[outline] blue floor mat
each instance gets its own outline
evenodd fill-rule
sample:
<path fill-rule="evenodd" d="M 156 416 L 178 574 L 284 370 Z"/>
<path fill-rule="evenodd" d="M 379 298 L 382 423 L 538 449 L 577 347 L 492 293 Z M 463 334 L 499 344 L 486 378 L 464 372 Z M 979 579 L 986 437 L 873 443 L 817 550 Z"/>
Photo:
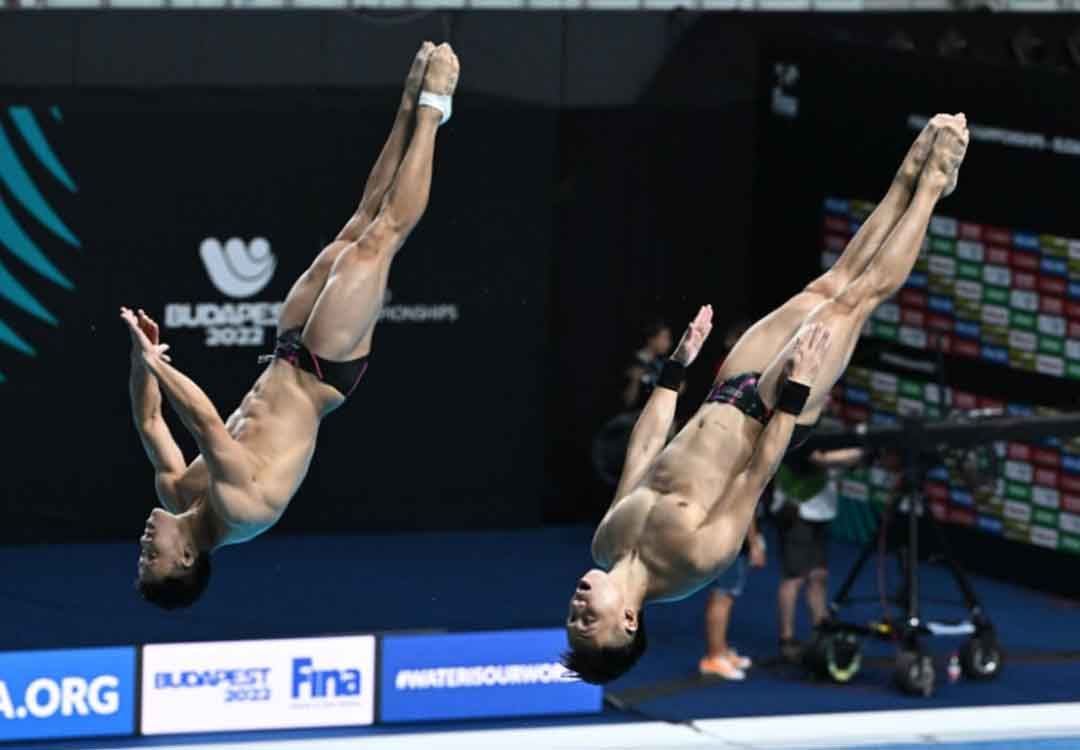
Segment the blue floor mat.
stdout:
<path fill-rule="evenodd" d="M 441 628 L 456 630 L 558 625 L 565 616 L 566 600 L 578 576 L 588 567 L 592 528 L 578 526 L 507 532 L 321 537 L 266 536 L 216 554 L 214 577 L 205 598 L 189 611 L 165 614 L 138 600 L 133 588 L 137 544 L 0 547 L 0 570 L 23 572 L 0 581 L 0 602 L 6 626 L 0 630 L 0 649 L 69 647 L 114 644 L 247 638 L 292 637 L 332 633 Z M 708 590 L 677 603 L 646 608 L 650 647 L 637 668 L 608 687 L 613 697 L 650 691 L 656 695 L 635 705 L 644 714 L 670 720 L 828 711 L 1080 700 L 1080 608 L 1073 602 L 976 577 L 974 583 L 1011 659 L 999 681 L 945 685 L 930 699 L 907 698 L 891 688 L 888 665 L 868 666 L 850 686 L 811 684 L 786 669 L 759 664 L 745 683 L 698 685 L 694 675 L 703 647 L 703 609 Z M 762 663 L 776 657 L 776 592 L 780 574 L 774 558 L 767 568 L 751 572 L 746 591 L 735 606 L 729 640 Z M 962 615 L 962 609 L 943 602 L 960 600 L 945 569 L 924 565 L 922 579 L 929 615 Z M 873 600 L 851 612 L 858 617 L 878 615 L 873 564 L 855 589 Z M 854 548 L 833 545 L 831 584 L 837 585 L 855 557 Z M 929 642 L 942 660 L 960 641 L 941 639 Z M 889 644 L 870 644 L 867 657 L 889 658 Z M 806 633 L 805 614 L 800 615 L 800 628 Z"/>

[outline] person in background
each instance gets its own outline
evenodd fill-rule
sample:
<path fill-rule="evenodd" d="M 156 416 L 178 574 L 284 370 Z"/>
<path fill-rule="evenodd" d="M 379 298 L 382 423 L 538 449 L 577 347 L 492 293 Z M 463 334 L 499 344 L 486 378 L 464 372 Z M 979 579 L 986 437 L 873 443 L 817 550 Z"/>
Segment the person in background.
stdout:
<path fill-rule="evenodd" d="M 705 677 L 715 677 L 736 681 L 745 679 L 747 670 L 752 666 L 752 659 L 739 653 L 727 640 L 727 633 L 735 600 L 741 596 L 745 586 L 748 567 L 763 568 L 766 563 L 766 543 L 763 535 L 759 533 L 756 519 L 751 522 L 743 552 L 738 556 L 730 568 L 718 578 L 706 604 L 705 616 L 706 638 L 706 653 L 699 663 L 699 674 Z"/>
<path fill-rule="evenodd" d="M 622 469 L 631 432 L 658 379 L 664 360 L 673 347 L 672 331 L 664 320 L 655 319 L 643 328 L 644 345 L 634 353 L 633 361 L 621 374 L 619 396 L 618 413 L 604 423 L 593 437 L 591 455 L 596 477 L 614 490 Z"/>
<path fill-rule="evenodd" d="M 864 450 L 857 448 L 823 451 L 813 449 L 812 445 L 788 452 L 774 479 L 771 510 L 778 529 L 782 578 L 778 591 L 779 644 L 782 657 L 793 664 L 802 657 L 802 645 L 795 637 L 795 615 L 799 591 L 806 584 L 806 600 L 814 628 L 827 616 L 828 532 L 830 524 L 837 514 L 838 498 L 835 474 L 841 469 L 853 467 L 863 460 Z"/>
<path fill-rule="evenodd" d="M 656 320 L 649 323 L 644 330 L 644 346 L 635 353 L 633 362 L 624 373 L 624 385 L 621 393 L 622 405 L 625 410 L 638 411 L 644 406 L 658 378 L 664 359 L 671 351 L 674 343 L 670 327 L 662 320 Z"/>

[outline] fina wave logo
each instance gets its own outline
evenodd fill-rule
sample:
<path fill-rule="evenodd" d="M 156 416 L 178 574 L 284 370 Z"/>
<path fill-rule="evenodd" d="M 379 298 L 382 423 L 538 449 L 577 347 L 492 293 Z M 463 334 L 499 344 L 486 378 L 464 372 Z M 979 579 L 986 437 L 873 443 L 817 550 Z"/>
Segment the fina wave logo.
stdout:
<path fill-rule="evenodd" d="M 50 188 L 39 186 L 23 161 L 32 156 L 38 166 L 34 168 L 38 173 L 42 169 L 70 193 L 77 193 L 77 187 L 53 151 L 33 112 L 26 106 L 7 107 L 7 119 L 0 121 L 0 200 L 0 245 L 20 262 L 13 272 L 0 260 L 0 298 L 36 321 L 58 328 L 60 322 L 39 300 L 27 285 L 25 278 L 30 272 L 67 291 L 75 290 L 73 282 L 63 274 L 40 247 L 38 242 L 80 249 L 81 242 L 57 214 L 42 192 Z M 3 311 L 0 318 L 0 345 L 29 357 L 36 357 L 37 351 L 6 319 L 7 313 Z M 63 122 L 60 108 L 52 107 L 49 111 L 55 123 Z M 7 379 L 0 370 L 0 384 Z M 12 205 L 18 205 L 18 214 L 12 211 Z M 48 233 L 41 232 L 36 225 L 43 227 Z M 28 222 L 31 217 L 37 224 Z"/>
<path fill-rule="evenodd" d="M 237 237 L 229 239 L 223 244 L 215 238 L 204 239 L 199 248 L 199 253 L 210 280 L 219 291 L 227 296 L 238 299 L 248 298 L 263 290 L 269 283 L 276 269 L 277 262 L 268 240 L 258 236 L 247 243 Z"/>

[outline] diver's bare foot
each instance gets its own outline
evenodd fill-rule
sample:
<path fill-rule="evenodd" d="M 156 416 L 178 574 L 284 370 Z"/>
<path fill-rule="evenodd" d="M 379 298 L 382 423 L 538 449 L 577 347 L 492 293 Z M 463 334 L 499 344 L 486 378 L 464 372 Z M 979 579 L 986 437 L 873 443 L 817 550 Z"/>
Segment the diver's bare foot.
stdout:
<path fill-rule="evenodd" d="M 449 44 L 443 43 L 434 49 L 429 58 L 423 81 L 423 90 L 440 95 L 452 96 L 456 88 L 459 74 L 459 61 Z"/>
<path fill-rule="evenodd" d="M 896 180 L 909 190 L 914 190 L 921 172 L 931 151 L 938 130 L 943 126 L 945 115 L 938 115 L 928 121 L 913 143 L 905 157 L 896 175 Z"/>
<path fill-rule="evenodd" d="M 417 51 L 406 78 L 402 100 L 402 108 L 414 108 L 416 104 L 424 78 L 426 68 L 430 57 L 436 48 L 432 42 L 426 40 Z"/>
<path fill-rule="evenodd" d="M 950 195 L 956 189 L 958 178 L 958 172 L 965 156 L 969 138 L 969 134 L 965 117 L 962 113 L 955 116 L 946 117 L 935 138 L 931 152 L 920 179 L 939 192 L 942 197 Z"/>

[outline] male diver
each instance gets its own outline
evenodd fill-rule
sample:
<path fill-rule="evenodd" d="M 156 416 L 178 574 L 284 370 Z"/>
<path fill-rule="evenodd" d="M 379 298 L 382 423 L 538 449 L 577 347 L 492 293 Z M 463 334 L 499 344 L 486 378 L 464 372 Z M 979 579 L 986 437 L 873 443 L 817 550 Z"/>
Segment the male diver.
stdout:
<path fill-rule="evenodd" d="M 280 311 L 276 346 L 268 364 L 234 413 L 224 422 L 207 396 L 194 382 L 172 366 L 155 322 L 143 310 L 120 309 L 132 340 L 130 392 L 135 425 L 154 470 L 156 490 L 163 509 L 155 507 L 146 523 L 138 565 L 138 589 L 147 600 L 169 610 L 190 605 L 204 592 L 210 573 L 210 552 L 222 546 L 244 542 L 267 530 L 280 518 L 307 473 L 321 420 L 346 400 L 366 370 L 391 264 L 428 204 L 437 128 L 451 116 L 451 98 L 458 82 L 459 62 L 450 46 L 424 43 L 412 62 L 392 130 L 368 178 L 359 206 L 332 243 L 326 246 L 294 284 Z M 171 435 L 161 410 L 162 391 L 196 442 L 200 454 L 189 464 Z"/>
<path fill-rule="evenodd" d="M 727 568 L 742 547 L 758 499 L 792 442 L 800 444 L 815 425 L 829 393 L 846 368 L 865 322 L 876 307 L 902 287 L 918 256 L 936 203 L 954 189 L 969 139 L 965 115 L 934 117 L 914 142 L 881 202 L 858 230 L 834 266 L 746 332 L 728 355 L 704 404 L 670 443 L 666 443 L 685 369 L 693 363 L 712 327 L 712 307 L 702 307 L 679 342 L 633 429 L 615 498 L 594 534 L 591 553 L 599 567 L 587 572 L 578 582 L 570 601 L 566 626 L 570 650 L 563 655 L 563 664 L 586 682 L 605 683 L 628 671 L 646 649 L 643 604 L 681 599 L 701 589 Z"/>

